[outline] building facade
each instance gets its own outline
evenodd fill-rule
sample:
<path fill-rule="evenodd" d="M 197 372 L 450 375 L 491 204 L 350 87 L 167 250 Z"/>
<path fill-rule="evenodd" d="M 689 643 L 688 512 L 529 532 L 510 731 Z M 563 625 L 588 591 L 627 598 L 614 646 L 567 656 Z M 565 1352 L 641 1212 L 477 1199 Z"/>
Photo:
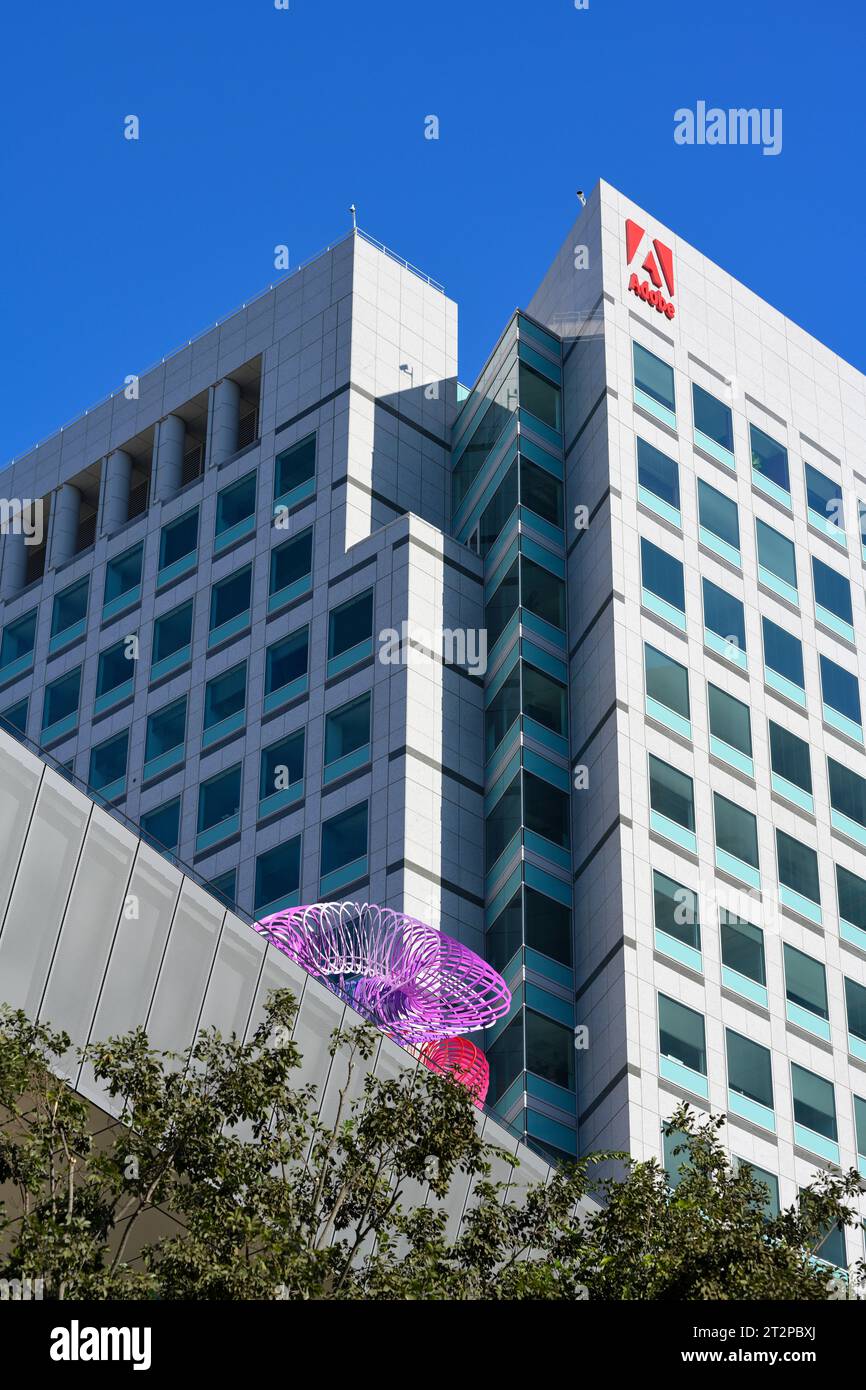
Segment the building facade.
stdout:
<path fill-rule="evenodd" d="M 471 392 L 457 385 L 456 306 L 435 283 L 355 233 L 141 378 L 5 470 L 6 498 L 40 503 L 41 544 L 6 525 L 1 576 L 0 714 L 231 903 L 253 916 L 328 897 L 367 898 L 431 921 L 488 957 L 513 989 L 513 1013 L 485 1037 L 493 1102 L 507 1123 L 558 1157 L 605 1147 L 664 1157 L 660 1123 L 681 1099 L 726 1114 L 730 1152 L 756 1165 L 784 1204 L 820 1165 L 866 1166 L 866 771 L 860 693 L 866 624 L 860 501 L 866 502 L 866 379 L 604 182 L 595 190 L 529 304 L 510 319 Z"/>

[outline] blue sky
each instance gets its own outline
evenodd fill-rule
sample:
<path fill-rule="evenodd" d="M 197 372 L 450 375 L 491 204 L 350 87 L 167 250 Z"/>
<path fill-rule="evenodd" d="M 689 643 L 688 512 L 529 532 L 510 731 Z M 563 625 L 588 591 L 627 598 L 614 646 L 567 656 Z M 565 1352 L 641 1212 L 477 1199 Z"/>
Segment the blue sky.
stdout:
<path fill-rule="evenodd" d="M 6 8 L 0 65 L 3 304 L 4 365 L 0 377 L 1 461 L 20 453 L 276 278 L 273 247 L 286 242 L 295 265 L 349 230 L 348 204 L 358 203 L 359 224 L 441 282 L 461 306 L 460 376 L 471 382 L 513 308 L 526 303 L 577 213 L 575 190 L 606 178 L 862 370 L 866 370 L 862 276 L 866 197 L 862 60 L 866 23 L 863 0 L 735 0 L 708 11 L 680 0 L 593 0 L 580 12 L 571 0 L 365 0 L 291 0 L 288 13 L 263 0 L 150 0 L 144 5 L 92 0 L 83 6 L 44 0 Z M 682 147 L 673 143 L 674 111 L 701 101 L 720 106 L 783 108 L 783 152 L 768 158 L 756 147 Z M 124 116 L 140 116 L 141 140 L 123 139 Z M 424 118 L 439 118 L 440 139 L 424 139 Z"/>

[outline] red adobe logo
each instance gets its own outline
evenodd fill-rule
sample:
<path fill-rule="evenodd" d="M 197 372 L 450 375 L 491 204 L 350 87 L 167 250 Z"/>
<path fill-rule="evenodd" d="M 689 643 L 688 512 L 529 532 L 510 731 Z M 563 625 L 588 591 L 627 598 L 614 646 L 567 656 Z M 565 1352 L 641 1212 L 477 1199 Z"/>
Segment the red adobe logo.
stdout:
<path fill-rule="evenodd" d="M 676 311 L 675 307 L 662 293 L 663 278 L 669 295 L 674 296 L 673 255 L 671 249 L 657 239 L 653 239 L 651 247 L 648 251 L 641 268 L 647 272 L 649 278 L 641 281 L 636 273 L 632 272 L 627 288 L 672 321 Z M 626 218 L 626 253 L 627 265 L 631 264 L 643 243 L 645 235 L 644 229 L 632 220 Z"/>

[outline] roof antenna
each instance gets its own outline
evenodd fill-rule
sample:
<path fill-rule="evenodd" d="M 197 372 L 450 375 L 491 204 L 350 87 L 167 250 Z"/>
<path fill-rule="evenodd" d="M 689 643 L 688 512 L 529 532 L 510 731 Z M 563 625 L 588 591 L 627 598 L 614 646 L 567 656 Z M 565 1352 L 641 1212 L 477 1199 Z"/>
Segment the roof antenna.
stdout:
<path fill-rule="evenodd" d="M 350 206 L 349 210 L 352 215 L 353 223 L 353 230 L 357 232 L 357 211 L 356 206 L 354 203 Z"/>

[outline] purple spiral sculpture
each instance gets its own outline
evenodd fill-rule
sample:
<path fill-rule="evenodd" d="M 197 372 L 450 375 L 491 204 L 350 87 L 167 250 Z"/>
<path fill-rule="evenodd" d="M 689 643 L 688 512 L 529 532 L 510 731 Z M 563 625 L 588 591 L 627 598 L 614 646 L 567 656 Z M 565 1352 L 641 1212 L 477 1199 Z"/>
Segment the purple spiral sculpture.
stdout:
<path fill-rule="evenodd" d="M 404 1045 L 412 1046 L 488 1027 L 509 1010 L 512 996 L 501 976 L 476 953 L 425 923 L 387 908 L 365 903 L 338 902 L 303 906 L 280 912 L 255 923 L 255 930 L 304 969 L 352 1001 L 353 1006 Z"/>

